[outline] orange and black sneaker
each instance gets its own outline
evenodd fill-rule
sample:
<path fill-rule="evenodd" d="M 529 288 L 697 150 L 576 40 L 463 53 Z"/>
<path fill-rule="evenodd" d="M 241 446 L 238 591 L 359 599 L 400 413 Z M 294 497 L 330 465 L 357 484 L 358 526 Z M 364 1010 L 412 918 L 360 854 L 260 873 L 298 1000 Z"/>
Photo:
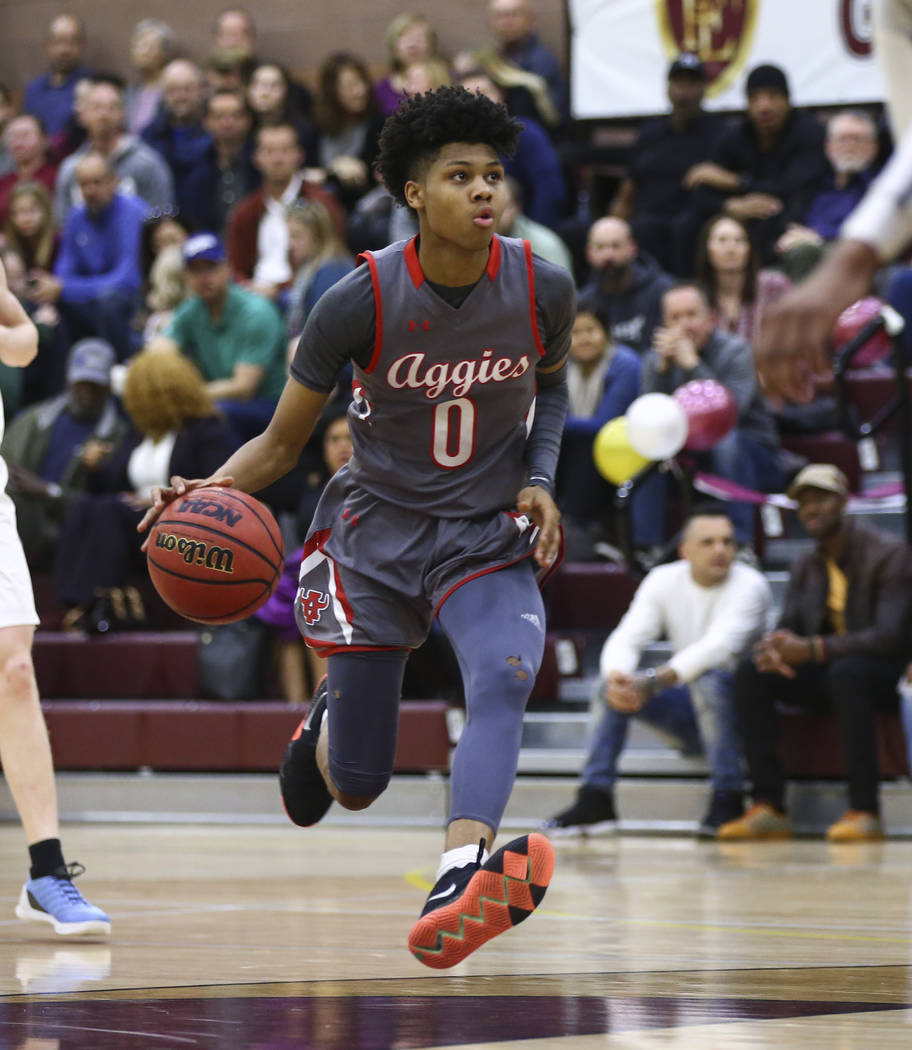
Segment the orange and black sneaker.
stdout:
<path fill-rule="evenodd" d="M 279 770 L 279 779 L 282 799 L 287 815 L 298 826 L 313 826 L 326 814 L 333 800 L 317 764 L 316 753 L 321 726 L 327 709 L 328 699 L 327 675 L 318 684 L 307 715 L 297 728 L 288 745 Z"/>
<path fill-rule="evenodd" d="M 526 919 L 541 902 L 552 877 L 554 865 L 554 848 L 545 836 L 533 833 L 513 840 L 498 850 L 483 864 L 478 861 L 445 872 L 432 889 L 419 919 L 413 927 L 409 937 L 409 947 L 414 956 L 426 966 L 443 969 L 456 965 L 489 940 Z"/>

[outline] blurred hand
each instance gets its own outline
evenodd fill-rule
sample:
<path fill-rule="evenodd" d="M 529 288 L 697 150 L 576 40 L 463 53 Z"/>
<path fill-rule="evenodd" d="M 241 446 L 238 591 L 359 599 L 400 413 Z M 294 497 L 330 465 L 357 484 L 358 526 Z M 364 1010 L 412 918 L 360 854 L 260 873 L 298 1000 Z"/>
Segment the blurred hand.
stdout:
<path fill-rule="evenodd" d="M 777 254 L 784 254 L 797 247 L 804 245 L 819 246 L 823 244 L 823 239 L 816 230 L 796 223 L 791 223 L 786 230 L 777 240 L 775 247 Z"/>
<path fill-rule="evenodd" d="M 87 470 L 92 471 L 98 468 L 105 459 L 110 455 L 113 450 L 113 443 L 92 438 L 86 441 L 82 448 L 80 457 L 82 464 Z"/>
<path fill-rule="evenodd" d="M 351 187 L 361 186 L 367 183 L 368 170 L 366 164 L 359 158 L 348 156 L 339 156 L 330 163 L 329 170 L 344 185 Z"/>
<path fill-rule="evenodd" d="M 28 289 L 29 297 L 34 301 L 41 304 L 55 303 L 59 299 L 62 289 L 62 282 L 52 274 L 41 270 L 33 270 L 30 275 Z"/>
<path fill-rule="evenodd" d="M 50 499 L 51 495 L 49 483 L 43 478 L 24 468 L 10 465 L 8 469 L 12 488 L 17 492 L 26 495 Z"/>
<path fill-rule="evenodd" d="M 764 219 L 769 218 L 781 212 L 783 205 L 779 199 L 769 194 L 761 193 L 750 193 L 742 196 L 731 197 L 725 202 L 724 209 L 727 214 L 739 219 Z"/>
<path fill-rule="evenodd" d="M 682 181 L 682 185 L 689 190 L 701 185 L 706 185 L 724 191 L 736 189 L 740 180 L 736 174 L 712 162 L 706 161 L 692 166 L 685 174 Z"/>
<path fill-rule="evenodd" d="M 655 331 L 653 338 L 653 346 L 659 355 L 662 363 L 659 370 L 664 372 L 674 363 L 678 364 L 682 369 L 689 371 L 695 367 L 699 361 L 699 355 L 693 341 L 677 328 L 660 328 Z"/>
<path fill-rule="evenodd" d="M 636 686 L 634 677 L 617 671 L 611 671 L 608 676 L 604 695 L 609 706 L 622 713 L 633 714 L 640 710 L 644 701 L 643 696 Z"/>

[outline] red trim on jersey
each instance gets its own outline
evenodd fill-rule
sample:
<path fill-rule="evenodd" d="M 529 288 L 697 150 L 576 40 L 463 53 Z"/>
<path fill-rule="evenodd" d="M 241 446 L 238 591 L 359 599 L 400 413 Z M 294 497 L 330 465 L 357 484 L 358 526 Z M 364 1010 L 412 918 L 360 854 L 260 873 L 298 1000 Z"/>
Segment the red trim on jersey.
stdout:
<path fill-rule="evenodd" d="M 462 586 L 470 581 L 480 577 L 503 569 L 518 563 L 532 556 L 533 550 L 511 561 L 502 563 L 483 569 L 464 578 L 453 585 L 445 594 L 435 608 L 435 616 L 439 616 L 439 611 L 450 595 Z"/>
<path fill-rule="evenodd" d="M 495 233 L 491 243 L 489 257 L 485 270 L 488 277 L 493 282 L 498 274 L 501 263 L 502 255 L 501 245 L 498 237 Z"/>
<path fill-rule="evenodd" d="M 539 357 L 544 357 L 545 351 L 540 336 L 537 319 L 534 272 L 533 258 L 531 246 L 529 240 L 524 240 L 523 243 L 526 265 L 529 294 L 531 327 Z"/>
<path fill-rule="evenodd" d="M 335 583 L 336 589 L 336 597 L 341 605 L 347 621 L 352 626 L 354 622 L 354 616 L 352 608 L 343 587 L 337 564 L 331 557 L 327 556 L 329 560 Z"/>
<path fill-rule="evenodd" d="M 366 251 L 358 255 L 358 261 L 366 261 L 368 265 L 374 294 L 375 308 L 375 336 L 373 354 L 365 372 L 370 374 L 375 369 L 381 356 L 383 335 L 382 322 L 382 299 L 376 261 L 372 252 Z"/>
<path fill-rule="evenodd" d="M 416 289 L 421 287 L 425 280 L 425 276 L 422 270 L 418 256 L 417 249 L 417 236 L 414 236 L 406 245 L 403 253 L 408 272 Z"/>
<path fill-rule="evenodd" d="M 492 566 L 470 575 L 454 584 L 445 594 L 436 607 L 434 615 L 439 616 L 440 609 L 453 592 L 468 582 L 482 576 L 511 566 L 520 562 L 533 555 L 534 549 L 511 561 Z M 552 564 L 546 567 L 539 567 L 535 574 L 537 584 L 540 589 L 562 562 L 564 558 L 565 550 L 563 527 L 559 524 L 560 538 L 560 544 L 557 556 Z M 505 512 L 513 517 L 526 516 L 515 512 Z"/>
<path fill-rule="evenodd" d="M 307 539 L 303 548 L 302 557 L 302 562 L 311 554 L 318 550 L 322 551 L 331 534 L 331 528 L 325 528 L 327 529 L 317 530 Z"/>
<path fill-rule="evenodd" d="M 302 635 L 305 644 L 320 656 L 325 658 L 340 653 L 386 651 L 394 651 L 408 648 L 400 646 L 343 645 L 320 642 Z"/>

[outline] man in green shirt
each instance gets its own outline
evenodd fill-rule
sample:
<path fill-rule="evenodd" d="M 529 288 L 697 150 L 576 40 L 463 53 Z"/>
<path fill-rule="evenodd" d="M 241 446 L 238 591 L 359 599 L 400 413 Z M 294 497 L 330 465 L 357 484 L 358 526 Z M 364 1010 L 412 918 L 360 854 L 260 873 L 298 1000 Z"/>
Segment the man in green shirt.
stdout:
<path fill-rule="evenodd" d="M 224 245 L 213 233 L 201 233 L 191 237 L 184 246 L 187 285 L 191 294 L 176 310 L 166 335 L 160 342 L 172 349 L 178 349 L 194 361 L 206 380 L 207 390 L 231 423 L 242 442 L 261 432 L 271 417 L 286 380 L 285 350 L 287 337 L 285 324 L 275 307 L 265 299 L 231 282 Z"/>

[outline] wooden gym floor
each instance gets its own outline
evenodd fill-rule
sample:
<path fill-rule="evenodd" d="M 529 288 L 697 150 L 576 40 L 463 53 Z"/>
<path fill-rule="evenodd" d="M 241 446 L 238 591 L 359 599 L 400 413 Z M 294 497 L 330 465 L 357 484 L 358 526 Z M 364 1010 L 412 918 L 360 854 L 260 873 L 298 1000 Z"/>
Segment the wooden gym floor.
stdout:
<path fill-rule="evenodd" d="M 1 1050 L 323 1050 L 410 1050 L 434 1047 L 525 1050 L 725 1050 L 744 1047 L 795 1050 L 887 1050 L 912 1046 L 912 842 L 835 849 L 819 841 L 732 846 L 683 838 L 634 836 L 559 844 L 556 876 L 538 914 L 447 973 L 428 970 L 412 959 L 404 944 L 436 868 L 441 835 L 425 830 L 319 828 L 81 825 L 64 828 L 66 855 L 89 866 L 81 884 L 90 898 L 110 911 L 115 929 L 110 944 L 64 940 L 15 920 L 12 911 L 24 873 L 21 831 L 5 824 L 0 829 L 0 1044 Z"/>

